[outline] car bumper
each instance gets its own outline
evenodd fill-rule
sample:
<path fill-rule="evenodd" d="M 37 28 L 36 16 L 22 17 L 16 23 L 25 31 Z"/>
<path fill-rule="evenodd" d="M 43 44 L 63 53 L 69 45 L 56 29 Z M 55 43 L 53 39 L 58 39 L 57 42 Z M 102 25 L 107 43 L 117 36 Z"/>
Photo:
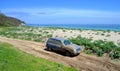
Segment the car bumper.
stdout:
<path fill-rule="evenodd" d="M 73 55 L 79 55 L 80 53 L 80 51 L 76 52 L 74 52 Z"/>

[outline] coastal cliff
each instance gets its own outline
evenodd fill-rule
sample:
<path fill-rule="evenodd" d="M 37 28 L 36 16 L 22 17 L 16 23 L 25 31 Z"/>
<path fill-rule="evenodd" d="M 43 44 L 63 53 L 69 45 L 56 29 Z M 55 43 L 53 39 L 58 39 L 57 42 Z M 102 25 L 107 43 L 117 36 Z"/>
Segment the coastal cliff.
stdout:
<path fill-rule="evenodd" d="M 0 14 L 0 26 L 6 26 L 4 27 L 11 26 L 20 26 L 25 25 L 25 22 L 13 17 L 6 16 L 5 14 L 1 13 Z"/>

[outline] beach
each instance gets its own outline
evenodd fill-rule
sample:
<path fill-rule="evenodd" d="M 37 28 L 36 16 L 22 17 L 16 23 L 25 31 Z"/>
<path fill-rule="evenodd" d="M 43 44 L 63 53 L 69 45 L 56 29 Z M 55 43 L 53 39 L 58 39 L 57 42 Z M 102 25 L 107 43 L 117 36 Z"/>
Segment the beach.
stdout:
<path fill-rule="evenodd" d="M 3 42 L 8 43 L 13 45 L 17 48 L 27 53 L 35 55 L 35 56 L 45 58 L 45 59 L 57 62 L 60 62 L 68 66 L 76 68 L 79 70 L 88 71 L 90 70 L 95 71 L 99 69 L 104 70 L 102 71 L 112 70 L 116 71 L 120 70 L 119 67 L 120 64 L 118 63 L 120 62 L 119 57 L 115 57 L 118 55 L 113 52 L 118 52 L 119 54 L 119 50 L 116 50 L 116 48 L 119 49 L 120 43 L 119 44 L 120 37 L 120 33 L 119 31 L 101 30 L 95 30 L 77 29 L 64 28 L 50 27 L 36 27 L 23 26 L 19 27 L 6 27 L 0 28 L 0 42 Z M 67 57 L 58 53 L 46 51 L 46 47 L 45 45 L 48 38 L 52 38 L 50 37 L 58 37 L 68 39 L 72 40 L 71 39 L 73 38 L 74 40 L 70 42 L 78 41 L 76 42 L 78 43 L 77 45 L 81 46 L 82 50 L 83 49 L 81 53 L 77 56 L 73 57 Z M 98 42 L 96 46 L 95 43 L 96 42 L 93 42 L 97 40 L 103 40 L 104 42 L 100 43 Z M 108 43 L 111 41 L 114 42 L 113 43 Z M 111 53 L 114 57 L 114 59 L 111 55 L 110 57 Z M 100 46 L 101 44 L 103 45 L 102 48 Z M 89 39 L 93 40 L 91 41 L 87 40 Z M 82 44 L 78 42 L 83 42 L 83 44 Z M 117 45 L 116 47 L 114 44 L 113 44 L 114 43 Z M 83 39 L 81 40 L 76 40 L 78 39 Z M 82 37 L 77 37 L 80 36 Z M 110 53 L 109 51 L 110 48 Z M 92 45 L 92 49 L 91 47 Z M 106 41 L 108 42 L 105 42 Z M 99 66 L 96 66 L 97 65 Z"/>
<path fill-rule="evenodd" d="M 75 37 L 80 36 L 86 38 L 94 40 L 93 41 L 97 40 L 110 41 L 114 42 L 115 44 L 119 44 L 120 42 L 119 43 L 120 39 L 120 32 L 107 30 L 89 30 L 81 29 L 83 30 L 76 29 L 78 30 L 74 29 L 70 29 L 62 28 L 57 28 L 54 27 L 52 28 L 53 27 L 49 28 L 45 27 L 47 28 L 43 27 L 33 27 L 35 28 L 30 27 L 32 28 L 21 30 L 22 31 L 18 31 L 18 33 L 23 33 L 23 30 L 25 34 L 26 33 L 32 32 L 34 34 L 42 34 L 44 37 L 45 33 L 50 34 L 51 34 L 52 37 L 59 37 L 68 39 L 71 38 L 77 38 Z"/>
<path fill-rule="evenodd" d="M 16 36 L 14 34 L 18 35 L 15 37 L 20 38 L 26 38 L 30 37 L 30 39 L 37 38 L 38 40 L 42 40 L 42 38 L 45 42 L 46 38 L 53 37 L 57 37 L 69 39 L 71 38 L 75 38 L 79 36 L 80 36 L 84 38 L 91 39 L 93 41 L 97 40 L 110 41 L 114 42 L 116 45 L 120 45 L 120 33 L 119 31 L 107 30 L 98 30 L 88 29 L 90 30 L 86 29 L 76 29 L 66 28 L 50 27 L 16 27 L 18 28 L 14 28 L 14 30 L 12 30 L 4 32 L 4 35 L 3 36 L 12 37 Z M 13 34 L 12 36 L 10 35 Z M 2 35 L 2 33 L 0 34 Z"/>

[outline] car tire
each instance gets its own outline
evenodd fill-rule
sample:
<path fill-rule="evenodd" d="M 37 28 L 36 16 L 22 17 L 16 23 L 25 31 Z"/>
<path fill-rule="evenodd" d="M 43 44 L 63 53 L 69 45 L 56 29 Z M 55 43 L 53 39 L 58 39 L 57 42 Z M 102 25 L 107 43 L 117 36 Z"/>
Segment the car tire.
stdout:
<path fill-rule="evenodd" d="M 48 52 L 49 51 L 52 51 L 52 48 L 51 47 L 47 47 Z"/>
<path fill-rule="evenodd" d="M 71 57 L 71 53 L 68 51 L 66 51 L 65 54 L 66 56 Z"/>

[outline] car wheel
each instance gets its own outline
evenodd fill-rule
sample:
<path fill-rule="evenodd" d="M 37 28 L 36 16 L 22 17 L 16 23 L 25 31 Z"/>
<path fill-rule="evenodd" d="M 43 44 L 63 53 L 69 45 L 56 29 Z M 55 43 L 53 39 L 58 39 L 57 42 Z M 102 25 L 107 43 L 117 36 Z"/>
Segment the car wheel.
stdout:
<path fill-rule="evenodd" d="M 65 55 L 70 57 L 71 55 L 71 54 L 68 50 L 67 52 L 66 50 Z"/>
<path fill-rule="evenodd" d="M 47 48 L 48 51 L 52 51 L 52 48 L 48 47 Z"/>

